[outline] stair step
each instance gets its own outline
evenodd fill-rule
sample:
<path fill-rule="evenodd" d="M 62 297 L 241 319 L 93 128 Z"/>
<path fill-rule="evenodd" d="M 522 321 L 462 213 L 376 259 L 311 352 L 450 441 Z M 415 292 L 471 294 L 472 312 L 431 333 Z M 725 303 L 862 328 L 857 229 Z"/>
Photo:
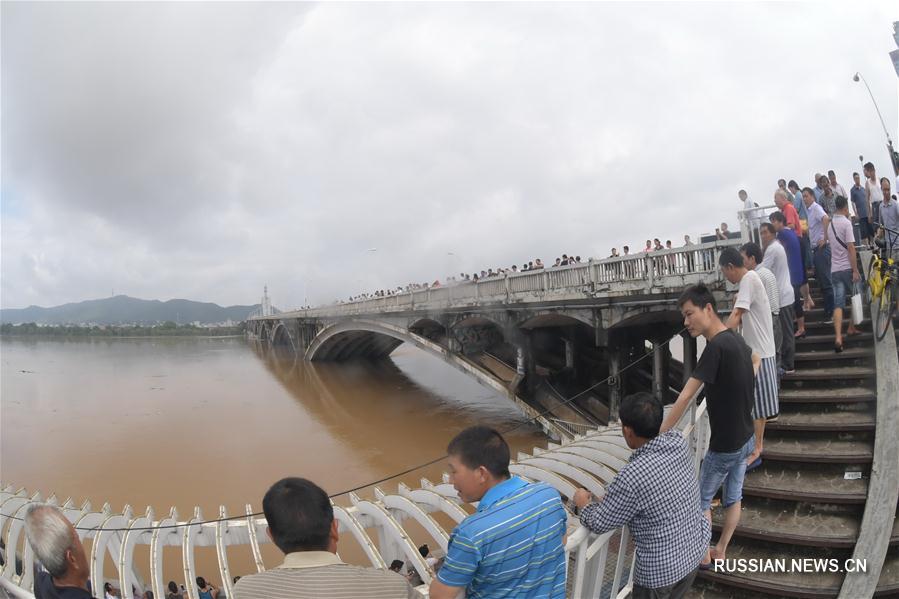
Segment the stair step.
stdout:
<path fill-rule="evenodd" d="M 795 435 L 787 434 L 783 437 L 765 438 L 762 456 L 763 460 L 770 460 L 812 463 L 854 464 L 869 463 L 873 460 L 873 441 L 856 439 L 822 438 L 808 437 L 808 433 Z"/>
<path fill-rule="evenodd" d="M 794 359 L 798 362 L 831 360 L 845 360 L 869 358 L 874 356 L 874 348 L 870 346 L 849 348 L 845 348 L 845 342 L 847 338 L 844 337 L 844 351 L 838 354 L 832 350 L 807 351 L 797 352 Z M 830 342 L 832 347 L 834 337 L 830 337 Z"/>
<path fill-rule="evenodd" d="M 812 468 L 791 463 L 763 462 L 762 466 L 746 474 L 743 490 L 744 495 L 776 499 L 811 502 L 816 503 L 862 504 L 866 501 L 868 472 L 866 467 L 850 468 L 841 465 L 825 464 L 817 464 Z M 861 470 L 864 476 L 860 479 L 846 480 L 843 475 L 849 470 Z"/>
<path fill-rule="evenodd" d="M 834 548 L 854 548 L 860 528 L 861 513 L 858 508 L 835 510 L 833 505 L 823 509 L 816 509 L 810 504 L 797 504 L 793 502 L 750 498 L 743 503 L 740 522 L 736 530 L 735 535 L 791 545 L 799 545 Z M 724 519 L 724 509 L 713 509 L 713 529 L 719 533 Z"/>
<path fill-rule="evenodd" d="M 851 387 L 839 387 L 827 389 L 805 388 L 792 388 L 786 389 L 782 388 L 779 392 L 779 399 L 781 404 L 798 403 L 838 403 L 871 402 L 876 400 L 876 390 L 863 387 L 855 386 Z M 785 378 L 793 375 L 785 375 Z"/>
<path fill-rule="evenodd" d="M 807 409 L 789 412 L 782 410 L 777 421 L 768 423 L 765 431 L 874 431 L 876 425 L 875 416 L 871 411 L 851 410 L 834 410 L 823 412 L 816 408 L 811 410 Z"/>
<path fill-rule="evenodd" d="M 833 330 L 831 328 L 827 333 L 811 334 L 807 334 L 805 338 L 796 338 L 796 346 L 797 352 L 807 351 L 819 347 L 828 349 L 832 349 L 834 338 Z M 844 336 L 844 347 L 848 348 L 853 347 L 870 347 L 873 342 L 873 334 L 869 332 L 863 332 L 858 335 L 852 336 Z"/>
<path fill-rule="evenodd" d="M 699 571 L 699 578 L 703 581 L 710 581 L 745 591 L 789 597 L 814 599 L 836 597 L 842 583 L 844 574 L 837 572 L 791 572 L 792 559 L 828 559 L 836 556 L 841 563 L 849 555 L 843 550 L 831 550 L 797 546 L 787 549 L 782 546 L 774 546 L 749 539 L 735 537 L 729 546 L 726 556 L 728 560 L 757 560 L 756 563 L 763 564 L 780 559 L 784 560 L 785 572 L 725 572 Z"/>
<path fill-rule="evenodd" d="M 814 368 L 801 369 L 792 374 L 785 374 L 782 379 L 784 382 L 793 381 L 816 380 L 826 380 L 867 379 L 874 378 L 876 374 L 875 368 L 866 366 L 852 366 L 848 367 Z"/>

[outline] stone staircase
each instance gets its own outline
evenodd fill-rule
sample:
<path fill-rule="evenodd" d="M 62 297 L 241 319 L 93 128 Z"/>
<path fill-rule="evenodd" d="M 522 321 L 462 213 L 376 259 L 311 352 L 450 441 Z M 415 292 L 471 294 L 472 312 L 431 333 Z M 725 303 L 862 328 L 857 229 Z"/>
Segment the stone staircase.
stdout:
<path fill-rule="evenodd" d="M 838 355 L 833 349 L 833 325 L 824 323 L 823 310 L 819 308 L 806 313 L 807 337 L 797 340 L 796 373 L 781 378 L 780 419 L 767 425 L 762 465 L 745 477 L 742 518 L 727 552 L 727 559 L 755 558 L 770 559 L 785 558 L 788 572 L 701 572 L 689 596 L 697 598 L 778 596 L 807 598 L 838 597 L 843 580 L 843 572 L 789 572 L 793 559 L 838 559 L 841 566 L 851 556 L 860 530 L 873 456 L 876 398 L 876 372 L 870 320 L 862 324 L 863 334 L 844 338 L 844 351 Z M 875 596 L 899 596 L 899 516 L 885 525 L 892 526 L 890 546 Z M 724 510 L 713 509 L 714 539 L 719 532 Z M 824 302 L 812 292 L 818 307 Z"/>

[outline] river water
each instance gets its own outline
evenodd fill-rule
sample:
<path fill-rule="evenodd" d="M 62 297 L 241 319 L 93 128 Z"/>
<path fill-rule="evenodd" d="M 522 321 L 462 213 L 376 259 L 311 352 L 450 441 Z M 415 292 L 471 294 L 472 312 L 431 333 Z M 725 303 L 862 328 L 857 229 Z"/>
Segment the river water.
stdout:
<path fill-rule="evenodd" d="M 94 339 L 73 341 L 3 338 L 0 342 L 0 480 L 4 483 L 81 502 L 90 498 L 95 509 L 108 501 L 115 511 L 130 503 L 137 513 L 152 505 L 158 518 L 175 505 L 184 520 L 199 505 L 207 518 L 215 518 L 221 504 L 232 514 L 243 513 L 246 503 L 261 511 L 261 498 L 269 485 L 283 476 L 304 476 L 333 494 L 374 481 L 443 455 L 447 443 L 462 427 L 483 423 L 503 431 L 520 426 L 506 436 L 514 454 L 545 442 L 538 429 L 528 424 L 511 403 L 433 357 L 402 345 L 389 360 L 378 364 L 311 364 L 266 352 L 242 338 Z M 422 475 L 437 481 L 445 467 L 441 463 L 380 485 L 393 492 L 399 480 L 416 487 Z M 278 555 L 267 550 L 267 566 Z M 371 495 L 370 487 L 359 494 Z"/>

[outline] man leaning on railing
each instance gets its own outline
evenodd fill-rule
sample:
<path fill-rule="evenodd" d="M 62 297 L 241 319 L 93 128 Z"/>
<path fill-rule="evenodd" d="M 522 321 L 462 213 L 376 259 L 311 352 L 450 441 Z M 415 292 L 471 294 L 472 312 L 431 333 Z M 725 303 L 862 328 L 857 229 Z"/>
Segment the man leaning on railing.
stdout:
<path fill-rule="evenodd" d="M 628 463 L 610 484 L 600 503 L 590 503 L 591 495 L 586 489 L 578 489 L 574 497 L 575 504 L 581 509 L 581 523 L 598 535 L 627 524 L 636 544 L 636 564 L 632 597 L 636 599 L 655 597 L 680 598 L 690 589 L 711 537 L 711 526 L 700 508 L 699 486 L 694 473 L 693 459 L 686 440 L 677 429 L 659 434 L 663 416 L 662 402 L 650 394 L 643 392 L 625 397 L 621 403 L 620 414 L 623 435 L 627 444 L 633 451 Z"/>

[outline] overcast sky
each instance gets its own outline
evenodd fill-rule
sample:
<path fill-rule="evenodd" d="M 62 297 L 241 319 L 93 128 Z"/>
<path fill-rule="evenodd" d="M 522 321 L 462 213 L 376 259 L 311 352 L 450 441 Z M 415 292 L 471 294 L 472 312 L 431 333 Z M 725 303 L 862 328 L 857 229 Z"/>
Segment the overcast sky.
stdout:
<path fill-rule="evenodd" d="M 571 253 L 605 258 L 612 246 L 639 248 L 648 236 L 674 240 L 712 230 L 721 220 L 736 226 L 737 190 L 743 186 L 758 203 L 767 205 L 779 176 L 808 184 L 814 172 L 834 168 L 847 190 L 860 153 L 888 174 L 884 134 L 864 87 L 850 80 L 855 70 L 867 77 L 893 138 L 897 137 L 897 78 L 889 59 L 896 3 L 647 3 L 555 4 L 25 3 L 2 2 L 2 307 L 57 304 L 121 294 L 150 299 L 187 298 L 224 304 L 255 303 L 267 282 L 274 305 L 284 309 L 386 286 Z"/>

